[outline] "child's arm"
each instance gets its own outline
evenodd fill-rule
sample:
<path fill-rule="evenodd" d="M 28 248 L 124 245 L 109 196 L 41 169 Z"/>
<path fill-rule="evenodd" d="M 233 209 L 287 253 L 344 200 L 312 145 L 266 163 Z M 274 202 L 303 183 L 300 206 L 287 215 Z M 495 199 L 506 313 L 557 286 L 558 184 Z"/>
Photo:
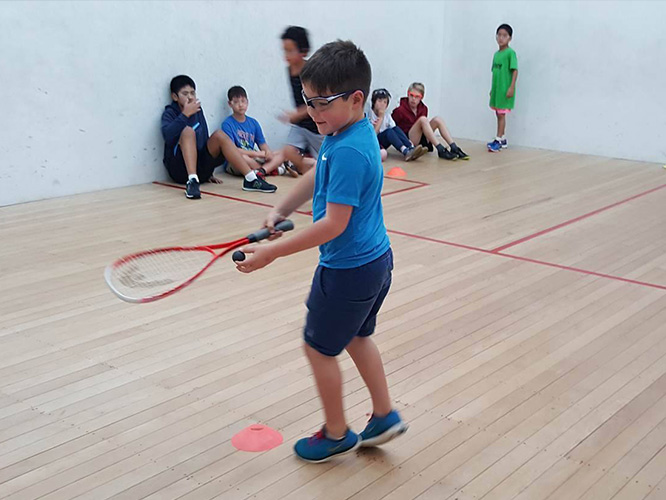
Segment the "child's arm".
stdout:
<path fill-rule="evenodd" d="M 376 134 L 378 134 L 380 133 L 380 129 L 383 122 L 383 113 L 382 115 L 378 115 L 377 121 L 373 122 L 373 126 Z"/>
<path fill-rule="evenodd" d="M 296 124 L 303 120 L 309 116 L 306 105 L 302 105 L 291 111 L 286 111 L 281 115 L 280 120 L 286 123 Z"/>
<path fill-rule="evenodd" d="M 507 91 L 506 97 L 509 98 L 513 97 L 515 93 L 515 86 L 517 79 L 518 74 L 518 70 L 514 69 L 513 71 L 512 69 L 512 80 L 509 88 Z"/>
<path fill-rule="evenodd" d="M 273 153 L 266 142 L 263 143 L 258 146 L 262 153 L 259 153 L 260 157 L 265 157 L 266 161 L 270 161 L 273 157 Z"/>
<path fill-rule="evenodd" d="M 290 238 L 267 244 L 255 244 L 242 248 L 243 252 L 251 256 L 245 260 L 237 263 L 238 270 L 245 273 L 249 273 L 267 266 L 276 259 L 321 245 L 335 238 L 344 232 L 349 222 L 354 206 L 333 203 L 327 203 L 325 217 Z"/>

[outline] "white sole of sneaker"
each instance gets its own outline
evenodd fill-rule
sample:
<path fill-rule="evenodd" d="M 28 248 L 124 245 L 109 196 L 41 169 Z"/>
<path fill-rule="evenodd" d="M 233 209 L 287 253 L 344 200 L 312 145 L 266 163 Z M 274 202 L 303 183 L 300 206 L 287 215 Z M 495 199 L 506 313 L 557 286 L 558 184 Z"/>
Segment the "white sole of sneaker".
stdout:
<path fill-rule="evenodd" d="M 276 191 L 277 190 L 268 191 L 264 190 L 247 188 L 243 187 L 242 189 L 243 191 L 252 192 L 271 193 L 275 193 Z"/>
<path fill-rule="evenodd" d="M 355 446 L 343 452 L 335 454 L 323 459 L 319 460 L 313 460 L 304 458 L 297 454 L 296 455 L 299 459 L 309 463 L 324 463 L 336 458 L 342 456 L 352 453 L 358 449 L 361 445 L 362 441 L 359 436 L 359 439 Z"/>
<path fill-rule="evenodd" d="M 403 422 L 399 422 L 399 423 L 390 428 L 383 433 L 376 437 L 361 441 L 361 446 L 366 447 L 378 446 L 379 445 L 384 444 L 401 435 L 405 433 L 408 429 L 408 424 Z"/>

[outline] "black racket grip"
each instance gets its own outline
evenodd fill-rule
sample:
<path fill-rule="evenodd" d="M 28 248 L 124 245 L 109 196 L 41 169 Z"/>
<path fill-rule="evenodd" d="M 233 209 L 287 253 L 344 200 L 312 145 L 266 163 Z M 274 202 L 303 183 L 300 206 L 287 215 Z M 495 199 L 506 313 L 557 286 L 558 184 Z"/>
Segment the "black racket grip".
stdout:
<path fill-rule="evenodd" d="M 247 238 L 251 243 L 259 241 L 265 239 L 269 237 L 271 233 L 268 228 L 264 228 L 247 236 Z M 291 220 L 285 219 L 275 225 L 275 231 L 289 231 L 293 229 L 294 225 Z"/>

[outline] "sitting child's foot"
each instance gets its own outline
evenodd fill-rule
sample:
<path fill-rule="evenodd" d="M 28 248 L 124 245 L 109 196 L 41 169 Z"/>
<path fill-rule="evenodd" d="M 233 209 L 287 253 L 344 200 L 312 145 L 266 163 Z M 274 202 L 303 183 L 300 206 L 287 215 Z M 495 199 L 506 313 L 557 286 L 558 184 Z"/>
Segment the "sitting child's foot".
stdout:
<path fill-rule="evenodd" d="M 447 149 L 441 144 L 439 144 L 438 146 L 437 144 L 438 155 L 440 158 L 448 160 L 456 160 L 457 156 Z"/>
<path fill-rule="evenodd" d="M 489 152 L 499 152 L 501 149 L 501 144 L 499 140 L 496 139 L 491 142 L 486 144 Z"/>
<path fill-rule="evenodd" d="M 416 154 L 416 148 L 412 147 L 408 147 L 403 150 L 404 159 L 406 162 L 410 161 L 414 159 Z"/>
<path fill-rule="evenodd" d="M 249 191 L 269 193 L 273 193 L 277 190 L 276 186 L 268 183 L 261 176 L 257 175 L 256 179 L 253 181 L 249 181 L 246 179 L 243 180 L 243 185 L 242 189 L 245 191 Z"/>
<path fill-rule="evenodd" d="M 297 456 L 303 460 L 308 462 L 315 463 L 325 462 L 336 456 L 343 455 L 354 451 L 361 445 L 361 439 L 359 435 L 348 429 L 344 437 L 339 440 L 335 440 L 327 437 L 324 426 L 322 429 L 309 438 L 302 438 L 295 444 L 294 449 Z"/>
<path fill-rule="evenodd" d="M 199 182 L 194 178 L 192 178 L 187 181 L 185 195 L 189 199 L 201 199 L 200 187 Z"/>
<path fill-rule="evenodd" d="M 283 170 L 280 175 L 289 175 L 292 177 L 296 178 L 299 176 L 298 172 L 290 161 L 285 161 L 285 162 L 278 168 Z"/>
<path fill-rule="evenodd" d="M 381 445 L 405 433 L 408 428 L 408 424 L 404 423 L 396 410 L 392 410 L 389 414 L 384 417 L 377 417 L 373 415 L 368 422 L 365 429 L 360 434 L 362 441 L 361 446 L 366 447 Z"/>
<path fill-rule="evenodd" d="M 456 145 L 451 147 L 451 149 L 452 153 L 456 155 L 458 159 L 465 160 L 469 160 L 470 157 L 459 147 Z"/>
<path fill-rule="evenodd" d="M 415 160 L 428 153 L 428 149 L 419 144 L 415 148 L 414 160 Z"/>

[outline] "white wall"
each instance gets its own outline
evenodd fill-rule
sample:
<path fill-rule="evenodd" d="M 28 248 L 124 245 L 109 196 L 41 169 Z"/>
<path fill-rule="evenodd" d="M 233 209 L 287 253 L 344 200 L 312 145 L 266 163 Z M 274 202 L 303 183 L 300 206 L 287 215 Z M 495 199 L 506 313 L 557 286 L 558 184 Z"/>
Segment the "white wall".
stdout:
<path fill-rule="evenodd" d="M 288 129 L 274 118 L 283 109 L 293 107 L 279 37 L 286 26 L 292 24 L 308 27 L 314 48 L 337 38 L 352 39 L 365 50 L 374 70 L 374 84 L 388 87 L 397 97 L 414 78 L 435 84 L 441 80 L 443 4 L 428 2 L 319 2 L 292 1 L 250 2 L 53 2 L 0 2 L 0 79 L 4 110 L 0 115 L 0 205 L 147 182 L 165 177 L 159 122 L 163 108 L 170 100 L 168 86 L 171 77 L 184 72 L 195 79 L 210 130 L 216 129 L 227 112 L 226 89 L 235 84 L 244 85 L 250 96 L 250 114 L 260 120 L 270 145 L 281 146 Z M 403 27 L 404 15 L 428 11 L 419 29 L 407 35 Z M 438 106 L 440 94 L 433 90 L 428 102 Z M 434 42 L 432 52 L 411 49 Z"/>
<path fill-rule="evenodd" d="M 250 92 L 250 114 L 260 120 L 272 147 L 281 146 L 288 130 L 274 118 L 281 110 L 292 106 L 279 37 L 289 23 L 309 28 L 314 48 L 335 38 L 352 39 L 365 50 L 374 69 L 373 86 L 389 87 L 396 102 L 413 79 L 426 83 L 426 101 L 432 112 L 444 115 L 455 137 L 488 140 L 494 135 L 495 120 L 487 105 L 495 27 L 506 21 L 516 29 L 512 45 L 518 52 L 520 68 L 516 111 L 509 117 L 508 136 L 513 144 L 660 162 L 666 162 L 666 69 L 666 37 L 663 25 L 666 15 L 666 2 L 462 2 L 300 1 L 261 2 L 0 2 L 0 83 L 3 95 L 0 117 L 0 205 L 147 182 L 165 177 L 159 123 L 162 107 L 169 102 L 168 82 L 173 75 L 185 72 L 194 78 L 212 131 L 227 113 L 225 91 L 233 84 L 241 84 Z"/>
<path fill-rule="evenodd" d="M 519 68 L 515 111 L 508 117 L 507 138 L 514 144 L 573 152 L 666 163 L 666 2 L 639 1 L 488 2 L 447 2 L 445 8 L 446 30 L 444 35 L 445 69 L 441 89 L 443 107 L 439 111 L 447 120 L 454 136 L 490 141 L 495 134 L 496 120 L 488 105 L 492 57 L 497 48 L 494 31 L 501 23 L 509 23 L 514 29 L 512 45 L 518 54 Z"/>

